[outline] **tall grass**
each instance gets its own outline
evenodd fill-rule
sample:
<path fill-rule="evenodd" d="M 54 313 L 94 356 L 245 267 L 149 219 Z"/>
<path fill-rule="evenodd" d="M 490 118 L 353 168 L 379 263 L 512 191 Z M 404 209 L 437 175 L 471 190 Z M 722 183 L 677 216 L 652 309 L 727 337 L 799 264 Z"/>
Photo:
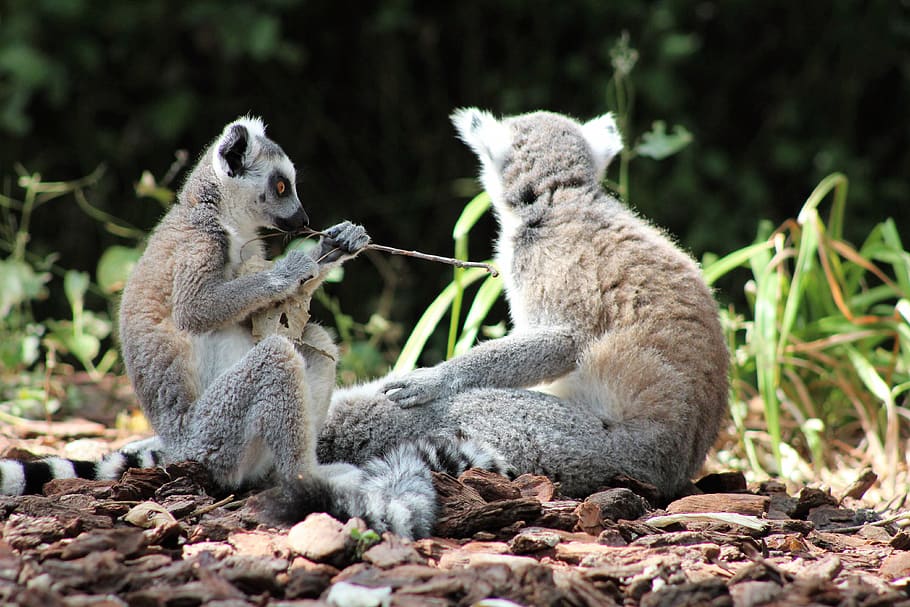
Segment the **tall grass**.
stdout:
<path fill-rule="evenodd" d="M 752 468 L 789 475 L 782 453 L 790 447 L 803 448 L 818 469 L 827 465 L 836 445 L 854 445 L 853 456 L 860 455 L 893 485 L 907 453 L 903 440 L 910 412 L 906 409 L 910 380 L 910 257 L 892 219 L 878 223 L 859 248 L 846 241 L 843 234 L 848 181 L 842 174 L 833 174 L 821 181 L 805 202 L 797 218 L 788 220 L 775 229 L 763 222 L 755 243 L 719 259 L 706 260 L 703 272 L 710 285 L 737 267 L 746 266 L 752 273 L 745 290 L 751 307 L 743 317 L 730 310 L 724 314 L 733 352 L 732 412 Z M 769 439 L 768 461 L 762 461 L 751 431 L 744 426 L 744 411 L 755 398 L 761 401 Z M 831 198 L 827 222 L 823 220 L 819 207 Z"/>
<path fill-rule="evenodd" d="M 452 282 L 447 285 L 427 308 L 413 329 L 400 354 L 393 369 L 394 372 L 405 372 L 414 368 L 427 342 L 445 315 L 450 311 L 450 320 L 446 352 L 446 359 L 464 353 L 475 341 L 484 319 L 502 292 L 502 281 L 500 277 L 493 277 L 481 268 L 459 268 L 455 267 Z M 468 238 L 471 230 L 478 220 L 489 210 L 491 203 L 490 196 L 482 192 L 466 205 L 453 229 L 455 258 L 468 261 Z M 486 280 L 481 285 L 473 298 L 471 306 L 463 322 L 461 311 L 466 289 L 486 276 Z"/>

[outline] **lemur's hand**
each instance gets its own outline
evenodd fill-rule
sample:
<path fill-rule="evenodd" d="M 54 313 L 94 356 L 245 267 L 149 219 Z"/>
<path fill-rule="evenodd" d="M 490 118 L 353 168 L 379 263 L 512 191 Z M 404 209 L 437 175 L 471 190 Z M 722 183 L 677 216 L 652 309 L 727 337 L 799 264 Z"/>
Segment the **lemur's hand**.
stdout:
<path fill-rule="evenodd" d="M 408 408 L 420 405 L 447 394 L 451 388 L 446 382 L 438 368 L 430 367 L 415 370 L 403 376 L 389 380 L 383 384 L 381 391 L 391 400 L 403 408 Z"/>
<path fill-rule="evenodd" d="M 370 238 L 363 227 L 347 220 L 325 230 L 326 237 L 320 242 L 320 253 L 317 257 L 320 264 L 332 263 L 342 258 L 347 258 L 355 256 L 370 242 Z"/>
<path fill-rule="evenodd" d="M 297 250 L 292 250 L 284 257 L 275 262 L 271 270 L 273 276 L 282 290 L 296 290 L 300 285 L 316 276 L 319 271 L 318 263 L 307 253 Z"/>

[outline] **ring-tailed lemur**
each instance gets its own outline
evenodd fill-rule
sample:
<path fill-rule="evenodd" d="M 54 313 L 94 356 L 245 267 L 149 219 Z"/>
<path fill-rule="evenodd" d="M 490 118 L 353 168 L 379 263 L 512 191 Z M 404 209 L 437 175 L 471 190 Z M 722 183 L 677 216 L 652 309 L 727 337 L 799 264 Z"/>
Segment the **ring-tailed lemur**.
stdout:
<path fill-rule="evenodd" d="M 460 431 L 507 454 L 516 471 L 543 473 L 560 482 L 563 494 L 584 497 L 620 472 L 655 485 L 664 499 L 672 497 L 698 471 L 726 413 L 728 390 L 728 357 L 715 302 L 695 261 L 660 231 L 635 214 L 600 186 L 605 167 L 622 148 L 621 136 L 609 113 L 582 125 L 561 115 L 541 112 L 500 120 L 476 108 L 456 111 L 452 119 L 462 139 L 474 150 L 482 164 L 481 181 L 491 196 L 500 227 L 496 258 L 504 280 L 513 328 L 507 336 L 479 344 L 465 354 L 433 367 L 336 392 L 320 440 L 319 461 L 362 461 L 390 442 L 415 433 Z"/>
<path fill-rule="evenodd" d="M 333 267 L 358 254 L 370 239 L 362 227 L 346 222 L 330 228 L 312 254 L 294 250 L 272 264 L 261 264 L 265 255 L 257 230 L 272 227 L 291 232 L 309 223 L 295 189 L 295 168 L 281 148 L 266 136 L 261 120 L 247 117 L 231 122 L 201 156 L 182 189 L 176 203 L 156 227 L 125 288 L 120 307 L 120 336 L 123 358 L 141 408 L 157 433 L 155 461 L 195 460 L 205 465 L 216 483 L 228 489 L 278 484 L 286 491 L 271 512 L 283 518 L 297 518 L 314 509 L 364 517 L 378 531 L 389 529 L 405 536 L 429 534 L 434 518 L 435 496 L 429 466 L 435 461 L 451 472 L 476 464 L 503 469 L 502 458 L 469 440 L 455 437 L 396 447 L 358 469 L 348 465 L 318 466 L 314 451 L 335 382 L 337 348 L 326 331 L 313 323 L 305 327 L 300 348 L 283 336 L 270 334 L 257 343 L 252 334 L 251 314 L 292 297 L 304 282 L 319 284 Z M 126 466 L 139 463 L 134 456 L 116 453 L 95 464 L 53 458 L 34 463 L 0 462 L 0 490 L 14 494 L 36 490 L 50 477 L 117 478 Z M 242 273 L 245 264 L 268 268 L 254 273 Z"/>

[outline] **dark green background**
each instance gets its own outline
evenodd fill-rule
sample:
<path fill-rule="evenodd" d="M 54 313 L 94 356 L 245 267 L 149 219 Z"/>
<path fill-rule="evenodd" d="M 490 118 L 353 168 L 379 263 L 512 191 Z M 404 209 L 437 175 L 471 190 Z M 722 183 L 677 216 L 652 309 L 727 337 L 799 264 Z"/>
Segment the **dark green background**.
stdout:
<path fill-rule="evenodd" d="M 696 140 L 681 155 L 659 162 L 643 158 L 632 162 L 631 202 L 644 214 L 671 231 L 698 256 L 705 251 L 724 253 L 752 241 L 759 218 L 777 221 L 794 216 L 820 177 L 837 170 L 850 177 L 848 236 L 860 241 L 869 226 L 893 215 L 907 239 L 910 214 L 910 4 L 906 0 L 785 2 L 595 1 L 412 2 L 182 1 L 119 2 L 4 0 L 0 12 L 0 175 L 13 176 L 16 161 L 54 181 L 77 178 L 103 163 L 109 168 L 102 182 L 89 193 L 93 203 L 144 228 L 152 227 L 162 209 L 152 201 L 137 201 L 132 187 L 144 169 L 163 176 L 179 148 L 194 156 L 230 120 L 249 111 L 260 116 L 302 171 L 301 196 L 316 227 L 348 218 L 364 223 L 378 243 L 450 255 L 450 228 L 474 186 L 462 179 L 475 174 L 475 158 L 455 138 L 447 117 L 455 106 L 476 105 L 504 115 L 544 108 L 589 118 L 608 110 L 609 51 L 624 30 L 641 55 L 632 76 L 636 92 L 631 138 L 635 138 L 657 118 L 689 128 Z M 91 270 L 105 246 L 119 242 L 65 199 L 44 207 L 35 219 L 33 251 L 61 251 L 65 266 Z M 444 267 L 411 260 L 395 267 L 400 278 L 393 318 L 408 327 L 450 275 Z M 381 288 L 380 274 L 360 261 L 334 290 L 357 318 L 366 319 Z M 488 218 L 478 229 L 471 257 L 486 257 L 495 222 Z"/>

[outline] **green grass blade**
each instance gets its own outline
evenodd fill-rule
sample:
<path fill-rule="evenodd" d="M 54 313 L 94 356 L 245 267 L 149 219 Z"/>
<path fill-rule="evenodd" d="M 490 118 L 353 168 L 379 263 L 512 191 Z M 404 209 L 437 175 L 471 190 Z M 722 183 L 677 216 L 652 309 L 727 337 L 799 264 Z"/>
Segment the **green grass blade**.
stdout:
<path fill-rule="evenodd" d="M 489 194 L 485 192 L 481 192 L 466 205 L 455 224 L 452 235 L 454 240 L 458 241 L 461 238 L 466 237 L 478 220 L 487 212 L 491 205 L 491 200 Z"/>
<path fill-rule="evenodd" d="M 889 260 L 892 265 L 897 283 L 900 287 L 903 293 L 910 296 L 910 252 L 905 250 L 896 226 L 894 221 L 890 218 L 881 224 L 883 240 L 890 247 L 893 258 Z"/>
<path fill-rule="evenodd" d="M 771 446 L 778 472 L 782 470 L 780 412 L 780 404 L 776 393 L 779 382 L 780 372 L 777 360 L 777 316 L 780 278 L 771 263 L 772 258 L 769 249 L 751 257 L 750 261 L 756 285 L 753 344 L 756 360 L 756 369 L 758 389 L 764 403 L 765 419 L 771 439 Z M 778 234 L 775 238 L 782 241 L 782 235 Z"/>
<path fill-rule="evenodd" d="M 482 323 L 499 297 L 503 289 L 503 282 L 500 277 L 489 276 L 480 287 L 473 300 L 472 305 L 467 314 L 461 336 L 455 346 L 454 353 L 457 357 L 466 352 L 474 343 L 478 332 Z"/>
<path fill-rule="evenodd" d="M 896 308 L 897 312 L 901 315 L 908 324 L 910 324 L 910 302 L 906 299 L 902 299 L 897 303 Z"/>
<path fill-rule="evenodd" d="M 393 369 L 396 372 L 404 372 L 413 370 L 426 343 L 451 305 L 457 290 L 454 282 L 446 286 L 443 290 L 430 305 L 418 321 L 403 348 Z M 461 281 L 462 287 L 467 286 L 487 275 L 486 269 L 480 268 L 467 268 L 464 273 Z"/>
<path fill-rule="evenodd" d="M 895 401 L 891 389 L 869 360 L 856 349 L 848 346 L 846 350 L 851 363 L 860 379 L 869 391 L 884 404 L 886 416 L 885 445 L 886 463 L 892 470 L 896 469 L 899 437 L 899 424 Z"/>
<path fill-rule="evenodd" d="M 486 192 L 481 192 L 470 201 L 462 211 L 453 229 L 453 237 L 455 244 L 455 258 L 464 261 L 468 261 L 468 238 L 470 231 L 476 223 L 489 209 L 492 201 Z M 458 329 L 461 322 L 461 311 L 463 299 L 464 287 L 463 281 L 464 269 L 455 267 L 453 281 L 455 291 L 451 306 L 451 311 L 446 351 L 446 359 L 451 358 L 454 354 L 457 341 L 459 336 Z"/>
<path fill-rule="evenodd" d="M 713 285 L 717 280 L 734 269 L 743 266 L 754 256 L 773 247 L 773 242 L 769 240 L 750 245 L 741 249 L 734 251 L 719 259 L 705 266 L 702 271 L 705 280 L 709 286 Z"/>
<path fill-rule="evenodd" d="M 832 173 L 823 179 L 808 197 L 798 218 L 799 223 L 804 223 L 803 212 L 817 211 L 818 207 L 828 193 L 834 190 L 834 198 L 831 213 L 829 217 L 829 232 L 832 238 L 839 240 L 843 237 L 843 219 L 847 193 L 848 179 L 842 173 Z"/>
<path fill-rule="evenodd" d="M 796 245 L 798 249 L 795 267 L 781 320 L 777 351 L 778 356 L 782 355 L 787 343 L 798 313 L 807 282 L 806 278 L 812 270 L 818 247 L 819 237 L 823 229 L 818 213 L 814 209 L 804 210 L 800 214 L 800 222 L 803 228 L 799 241 Z"/>
<path fill-rule="evenodd" d="M 450 359 L 453 355 L 458 334 L 458 327 L 460 323 L 462 302 L 463 300 L 465 286 L 463 280 L 465 268 L 454 268 L 452 285 L 454 289 L 453 299 L 451 305 L 451 310 L 446 352 L 446 360 Z M 456 258 L 458 258 L 459 249 L 458 242 L 456 242 Z M 467 258 L 466 251 L 464 257 Z"/>

